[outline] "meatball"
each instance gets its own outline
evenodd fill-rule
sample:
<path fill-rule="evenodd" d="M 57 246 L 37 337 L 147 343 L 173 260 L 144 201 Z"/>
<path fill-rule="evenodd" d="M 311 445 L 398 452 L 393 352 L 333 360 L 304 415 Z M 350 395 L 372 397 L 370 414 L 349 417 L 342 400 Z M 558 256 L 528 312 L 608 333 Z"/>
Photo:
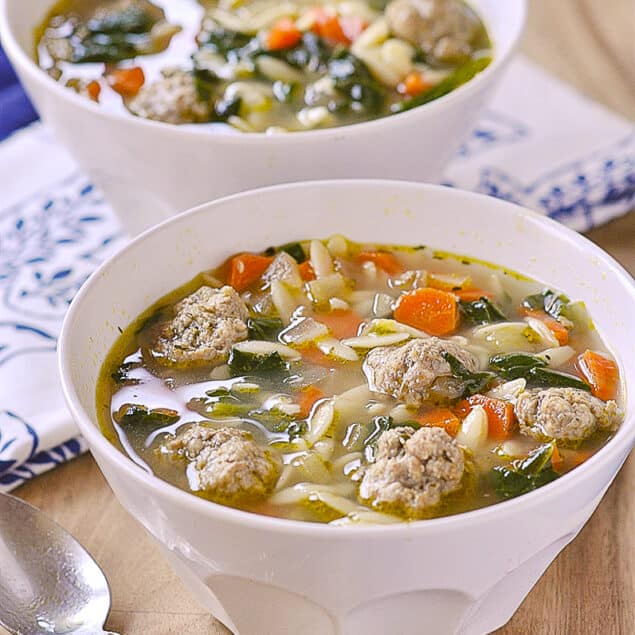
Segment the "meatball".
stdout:
<path fill-rule="evenodd" d="M 409 427 L 399 427 L 388 430 L 381 435 L 377 443 L 375 460 L 364 469 L 358 495 L 362 502 L 408 517 L 418 517 L 428 508 L 438 504 L 442 496 L 460 488 L 465 468 L 463 451 L 443 428 L 423 427 L 417 430 Z"/>
<path fill-rule="evenodd" d="M 433 337 L 425 339 L 414 339 L 401 346 L 377 347 L 367 355 L 364 366 L 364 370 L 371 390 L 388 394 L 409 405 L 420 405 L 429 399 L 444 400 L 458 398 L 462 391 L 461 381 L 452 377 L 451 368 L 442 355 L 447 352 L 453 356 L 472 372 L 478 369 L 478 359 L 470 352 L 455 342 Z"/>
<path fill-rule="evenodd" d="M 159 361 L 184 366 L 204 363 L 219 364 L 225 361 L 233 344 L 246 339 L 248 334 L 246 322 L 248 315 L 246 305 L 235 290 L 228 285 L 217 290 L 207 286 L 203 286 L 175 305 L 175 316 L 171 321 L 161 327 L 159 335 L 153 346 L 153 352 Z"/>
<path fill-rule="evenodd" d="M 261 499 L 269 495 L 275 486 L 280 473 L 280 465 L 270 451 L 258 445 L 248 431 L 230 427 L 214 428 L 201 424 L 194 424 L 163 445 L 163 452 L 168 455 L 182 457 L 192 462 L 197 482 L 194 489 L 205 491 L 211 499 L 220 502 L 229 503 Z"/>
<path fill-rule="evenodd" d="M 541 441 L 553 439 L 565 442 L 576 442 L 592 436 L 598 429 L 613 430 L 618 426 L 621 420 L 621 413 L 615 401 L 604 402 L 581 389 L 567 388 L 550 388 L 546 389 L 533 389 L 525 391 L 517 399 L 515 410 L 522 433 Z"/>
<path fill-rule="evenodd" d="M 473 54 L 475 43 L 483 28 L 477 14 L 461 0 L 393 0 L 386 7 L 385 13 L 390 29 L 394 35 L 420 47 L 425 54 L 443 63 L 459 62 Z"/>
<path fill-rule="evenodd" d="M 140 117 L 173 124 L 201 123 L 210 121 L 212 114 L 212 104 L 200 98 L 192 74 L 178 69 L 163 71 L 164 77 L 143 87 L 137 95 L 128 104 L 129 111 Z"/>

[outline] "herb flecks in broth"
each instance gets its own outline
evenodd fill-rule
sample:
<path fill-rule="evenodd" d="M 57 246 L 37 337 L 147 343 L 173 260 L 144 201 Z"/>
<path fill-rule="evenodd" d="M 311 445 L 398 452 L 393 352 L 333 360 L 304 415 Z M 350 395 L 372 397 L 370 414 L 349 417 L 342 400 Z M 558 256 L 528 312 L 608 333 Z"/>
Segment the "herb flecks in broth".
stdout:
<path fill-rule="evenodd" d="M 98 387 L 98 407 L 104 433 L 134 458 L 174 485 L 215 502 L 273 516 L 338 524 L 432 518 L 483 507 L 539 488 L 578 466 L 607 442 L 621 422 L 619 372 L 580 303 L 517 274 L 461 256 L 440 253 L 428 248 L 358 244 L 336 235 L 325 241 L 307 240 L 233 256 L 156 303 L 127 328 L 105 362 Z"/>
<path fill-rule="evenodd" d="M 39 66 L 68 87 L 110 109 L 170 124 L 227 124 L 243 132 L 280 132 L 332 127 L 366 121 L 412 109 L 446 95 L 472 79 L 490 64 L 492 48 L 484 25 L 477 13 L 461 0 L 431 0 L 425 3 L 407 0 L 378 3 L 368 0 L 305 3 L 298 1 L 253 0 L 237 3 L 227 1 L 165 0 L 67 0 L 57 3 L 36 34 Z"/>

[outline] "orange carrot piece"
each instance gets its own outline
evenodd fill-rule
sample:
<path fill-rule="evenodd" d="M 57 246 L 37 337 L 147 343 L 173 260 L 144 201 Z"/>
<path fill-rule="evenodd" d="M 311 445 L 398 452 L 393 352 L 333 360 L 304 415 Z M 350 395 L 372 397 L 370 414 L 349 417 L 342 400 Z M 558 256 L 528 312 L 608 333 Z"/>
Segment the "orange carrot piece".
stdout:
<path fill-rule="evenodd" d="M 293 20 L 287 17 L 280 19 L 274 24 L 269 32 L 267 39 L 267 46 L 269 50 L 281 50 L 291 48 L 297 45 L 300 41 L 302 37 L 302 33 Z"/>
<path fill-rule="evenodd" d="M 583 354 L 579 356 L 577 364 L 578 368 L 584 379 L 592 388 L 592 393 L 597 397 L 605 401 L 616 398 L 619 384 L 619 372 L 616 363 L 604 356 L 587 349 Z"/>
<path fill-rule="evenodd" d="M 493 298 L 493 293 L 477 288 L 468 288 L 466 289 L 460 289 L 452 292 L 461 300 L 467 302 L 471 302 L 476 301 L 484 297 L 491 299 Z"/>
<path fill-rule="evenodd" d="M 299 269 L 301 277 L 305 281 L 310 281 L 316 279 L 316 276 L 312 264 L 308 260 L 303 263 L 299 265 Z"/>
<path fill-rule="evenodd" d="M 231 258 L 229 265 L 229 271 L 227 283 L 239 292 L 244 291 L 260 278 L 264 272 L 271 263 L 274 258 L 248 253 L 244 253 Z"/>
<path fill-rule="evenodd" d="M 449 334 L 456 330 L 459 322 L 459 316 L 456 298 L 453 293 L 426 287 L 403 294 L 398 301 L 394 313 L 394 317 L 398 321 L 431 334 L 440 336 Z"/>
<path fill-rule="evenodd" d="M 315 346 L 311 345 L 311 346 L 304 347 L 300 350 L 303 361 L 309 363 L 325 367 L 333 368 L 337 367 L 338 362 L 325 354 Z"/>
<path fill-rule="evenodd" d="M 310 413 L 314 404 L 319 400 L 326 396 L 321 390 L 314 386 L 309 386 L 301 390 L 298 402 L 301 408 L 300 415 L 302 418 L 306 418 Z"/>
<path fill-rule="evenodd" d="M 431 84 L 425 81 L 420 72 L 413 71 L 406 76 L 403 81 L 398 87 L 398 91 L 403 94 L 410 96 L 415 96 L 422 93 L 432 86 Z"/>
<path fill-rule="evenodd" d="M 134 67 L 130 68 L 117 68 L 107 71 L 106 75 L 107 81 L 111 88 L 124 97 L 134 97 L 139 92 L 145 81 L 144 73 L 142 67 Z"/>
<path fill-rule="evenodd" d="M 379 251 L 374 251 L 372 252 L 362 252 L 357 256 L 358 262 L 373 262 L 378 267 L 390 275 L 395 275 L 404 271 L 404 268 L 397 258 L 391 253 Z"/>
<path fill-rule="evenodd" d="M 314 316 L 316 320 L 326 325 L 331 331 L 334 336 L 339 339 L 356 336 L 360 325 L 364 321 L 357 313 L 351 310 L 342 310 L 338 309 L 325 313 L 319 313 Z"/>
<path fill-rule="evenodd" d="M 317 35 L 334 44 L 338 43 L 347 45 L 351 43 L 343 29 L 340 20 L 337 16 L 330 15 L 324 11 L 319 9 L 314 11 L 314 22 L 312 29 Z"/>
<path fill-rule="evenodd" d="M 557 320 L 542 310 L 533 310 L 521 308 L 521 313 L 527 316 L 535 318 L 539 320 L 545 324 L 557 339 L 560 345 L 564 345 L 568 343 L 569 339 L 569 334 L 567 329 Z"/>
<path fill-rule="evenodd" d="M 92 101 L 98 102 L 101 91 L 101 86 L 98 81 L 93 80 L 86 85 L 86 92 L 89 97 Z"/>
<path fill-rule="evenodd" d="M 492 439 L 501 441 L 507 439 L 516 428 L 517 424 L 512 404 L 499 399 L 492 398 L 478 394 L 471 396 L 457 404 L 456 412 L 464 417 L 471 411 L 474 406 L 479 405 L 483 407 L 487 414 L 488 418 L 488 437 Z"/>
<path fill-rule="evenodd" d="M 423 426 L 430 427 L 440 427 L 446 430 L 449 435 L 453 437 L 458 433 L 460 426 L 460 420 L 449 408 L 435 408 L 424 412 L 415 420 Z"/>
<path fill-rule="evenodd" d="M 593 456 L 594 452 L 589 450 L 580 450 L 575 453 L 572 459 L 571 464 L 572 462 L 572 467 L 577 467 L 585 462 L 592 456 Z"/>
<path fill-rule="evenodd" d="M 564 468 L 564 462 L 565 464 L 564 458 L 557 447 L 554 443 L 553 452 L 551 458 L 552 467 L 554 471 L 558 473 L 562 473 Z"/>

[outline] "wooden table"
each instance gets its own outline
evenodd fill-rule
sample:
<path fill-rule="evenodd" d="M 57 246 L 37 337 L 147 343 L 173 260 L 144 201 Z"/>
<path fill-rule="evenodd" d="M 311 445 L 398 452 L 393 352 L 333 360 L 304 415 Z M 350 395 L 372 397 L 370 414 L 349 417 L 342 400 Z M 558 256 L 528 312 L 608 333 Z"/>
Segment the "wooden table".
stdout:
<path fill-rule="evenodd" d="M 113 595 L 113 608 L 107 626 L 126 635 L 219 634 L 228 632 L 192 600 L 138 524 L 122 510 L 90 456 L 84 456 L 19 488 L 15 494 L 38 506 L 71 531 L 97 559 L 109 579 Z M 575 541 L 565 549 L 535 587 L 515 616 L 499 634 L 603 634 L 635 634 L 635 455 L 627 463 L 593 517 Z M 528 30 L 523 49 L 531 58 L 583 92 L 628 117 L 635 120 L 635 6 L 632 0 L 532 0 Z M 635 213 L 591 233 L 590 237 L 618 258 L 631 272 L 635 272 Z"/>

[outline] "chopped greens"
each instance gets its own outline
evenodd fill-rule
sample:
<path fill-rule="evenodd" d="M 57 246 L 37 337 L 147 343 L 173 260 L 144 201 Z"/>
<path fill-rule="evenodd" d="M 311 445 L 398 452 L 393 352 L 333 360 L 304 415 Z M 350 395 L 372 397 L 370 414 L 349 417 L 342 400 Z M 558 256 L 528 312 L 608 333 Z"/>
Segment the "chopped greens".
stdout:
<path fill-rule="evenodd" d="M 379 111 L 383 105 L 385 98 L 385 91 L 374 78 L 365 64 L 355 56 L 345 50 L 336 53 L 328 62 L 328 75 L 331 79 L 336 89 L 350 100 L 352 109 L 358 112 L 375 113 Z"/>
<path fill-rule="evenodd" d="M 142 363 L 138 360 L 133 362 L 123 362 L 111 375 L 112 380 L 119 386 L 132 385 L 140 383 L 140 380 L 136 378 L 130 377 L 130 371 L 142 367 Z"/>
<path fill-rule="evenodd" d="M 306 261 L 307 258 L 304 250 L 302 246 L 299 242 L 295 242 L 286 244 L 280 247 L 280 251 L 285 252 L 294 258 L 299 265 Z"/>
<path fill-rule="evenodd" d="M 248 336 L 250 340 L 254 340 L 277 341 L 278 334 L 281 332 L 284 327 L 283 322 L 278 318 L 270 318 L 256 317 L 247 319 Z"/>
<path fill-rule="evenodd" d="M 566 317 L 566 309 L 570 301 L 565 295 L 557 293 L 548 289 L 541 293 L 527 296 L 522 302 L 523 307 L 530 310 L 543 310 L 552 317 L 557 319 L 561 316 Z"/>
<path fill-rule="evenodd" d="M 580 389 L 590 392 L 591 388 L 588 384 L 573 375 L 541 367 L 535 367 L 530 370 L 527 378 L 530 385 L 542 387 L 564 387 Z"/>
<path fill-rule="evenodd" d="M 480 372 L 471 372 L 453 355 L 447 352 L 442 352 L 443 357 L 449 365 L 453 376 L 461 381 L 463 385 L 463 390 L 459 398 L 465 398 L 474 394 L 482 392 L 492 381 L 495 377 L 494 373 L 486 371 Z"/>
<path fill-rule="evenodd" d="M 228 363 L 232 376 L 239 376 L 249 374 L 257 376 L 264 375 L 268 376 L 273 375 L 288 375 L 289 369 L 289 364 L 282 358 L 278 352 L 274 352 L 268 355 L 257 355 L 241 351 L 233 347 L 229 357 Z"/>
<path fill-rule="evenodd" d="M 393 105 L 391 109 L 393 113 L 398 113 L 407 111 L 430 102 L 444 96 L 469 81 L 488 66 L 493 59 L 487 55 L 467 62 L 455 70 L 438 84 L 420 94 Z"/>
<path fill-rule="evenodd" d="M 123 404 L 113 415 L 114 420 L 123 427 L 127 427 L 131 426 L 147 428 L 148 432 L 164 426 L 170 425 L 177 422 L 180 418 L 177 411 L 165 408 L 161 408 L 149 409 L 147 406 L 138 404 Z"/>
<path fill-rule="evenodd" d="M 505 379 L 510 380 L 521 378 L 528 378 L 533 369 L 547 366 L 547 362 L 543 359 L 535 355 L 524 353 L 507 353 L 493 356 L 488 362 L 493 371 Z"/>
<path fill-rule="evenodd" d="M 483 325 L 508 320 L 499 307 L 486 297 L 483 297 L 477 300 L 469 302 L 465 301 L 459 301 L 459 309 L 462 316 L 471 322 L 476 325 Z"/>
<path fill-rule="evenodd" d="M 512 498 L 531 491 L 558 478 L 559 474 L 554 471 L 551 465 L 551 460 L 555 446 L 555 442 L 545 444 L 534 450 L 524 459 L 513 461 L 507 466 L 495 466 L 490 472 L 490 478 L 499 496 L 506 498 Z"/>

